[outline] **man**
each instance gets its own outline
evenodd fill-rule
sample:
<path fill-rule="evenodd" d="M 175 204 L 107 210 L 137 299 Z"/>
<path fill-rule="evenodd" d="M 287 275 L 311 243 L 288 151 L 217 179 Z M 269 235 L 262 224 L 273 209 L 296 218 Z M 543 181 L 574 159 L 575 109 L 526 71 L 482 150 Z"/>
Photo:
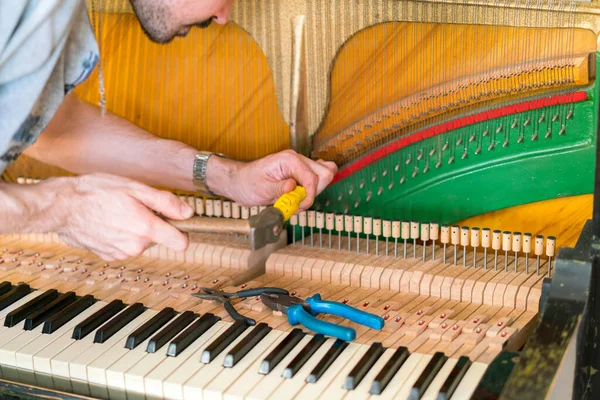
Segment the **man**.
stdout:
<path fill-rule="evenodd" d="M 0 234 L 20 232 L 56 232 L 66 243 L 89 250 L 110 261 L 138 255 L 153 243 L 160 243 L 180 252 L 187 248 L 187 237 L 155 215 L 154 210 L 174 220 L 192 217 L 192 209 L 171 193 L 157 190 L 148 185 L 184 190 L 208 191 L 231 199 L 247 206 L 272 204 L 278 197 L 300 184 L 307 188 L 307 198 L 301 205 L 302 210 L 308 208 L 316 196 L 331 182 L 337 167 L 332 162 L 312 161 L 292 151 L 285 151 L 246 164 L 198 150 L 178 142 L 160 139 L 114 115 L 101 116 L 99 109 L 79 100 L 69 92 L 89 76 L 100 58 L 84 0 L 20 0 L 0 3 L 0 173 L 22 153 L 40 161 L 64 168 L 80 176 L 49 179 L 37 185 L 0 184 Z M 195 25 L 205 27 L 213 21 L 222 24 L 227 22 L 233 0 L 130 0 L 144 32 L 155 42 L 167 43 L 177 36 L 184 36 Z"/>

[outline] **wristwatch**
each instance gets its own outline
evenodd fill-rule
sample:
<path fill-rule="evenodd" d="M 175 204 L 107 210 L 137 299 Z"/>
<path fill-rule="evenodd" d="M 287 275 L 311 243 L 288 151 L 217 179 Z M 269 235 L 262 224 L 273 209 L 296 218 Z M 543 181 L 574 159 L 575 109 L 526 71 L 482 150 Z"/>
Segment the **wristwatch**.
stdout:
<path fill-rule="evenodd" d="M 198 192 L 203 195 L 216 196 L 208 187 L 206 183 L 206 175 L 207 165 L 209 158 L 213 155 L 225 158 L 224 154 L 205 151 L 199 151 L 196 155 L 194 160 L 193 169 L 193 182 Z"/>

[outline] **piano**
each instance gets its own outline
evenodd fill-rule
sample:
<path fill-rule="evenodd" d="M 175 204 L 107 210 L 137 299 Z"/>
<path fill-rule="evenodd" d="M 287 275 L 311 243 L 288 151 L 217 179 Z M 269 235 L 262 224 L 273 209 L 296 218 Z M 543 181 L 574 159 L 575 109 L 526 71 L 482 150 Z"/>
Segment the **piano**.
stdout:
<path fill-rule="evenodd" d="M 107 263 L 90 253 L 67 246 L 53 233 L 0 236 L 0 390 L 16 397 L 135 399 L 482 399 L 595 398 L 598 387 L 597 321 L 598 317 L 597 271 L 600 230 L 600 176 L 597 169 L 598 87 L 595 83 L 599 32 L 598 1 L 413 1 L 371 0 L 237 1 L 230 24 L 191 31 L 189 37 L 161 47 L 145 39 L 125 0 L 89 0 L 90 16 L 101 48 L 102 66 L 76 92 L 80 97 L 103 106 L 156 134 L 246 161 L 288 148 L 315 158 L 334 159 L 340 167 L 332 185 L 319 196 L 312 209 L 294 216 L 280 241 L 254 252 L 245 236 L 190 234 L 190 248 L 180 253 L 155 245 L 134 259 Z M 252 327 L 232 320 L 220 304 L 191 297 L 202 286 L 232 291 L 263 286 L 283 287 L 302 299 L 315 294 L 380 315 L 386 322 L 381 330 L 369 329 L 329 315 L 323 319 L 357 329 L 357 339 L 348 343 L 300 329 L 253 297 L 235 303 L 240 312 L 258 321 Z M 244 208 L 227 199 L 200 198 L 193 193 L 176 192 L 202 217 L 244 219 L 261 211 L 261 207 Z M 70 173 L 21 156 L 3 175 L 3 180 L 32 185 L 48 177 Z"/>

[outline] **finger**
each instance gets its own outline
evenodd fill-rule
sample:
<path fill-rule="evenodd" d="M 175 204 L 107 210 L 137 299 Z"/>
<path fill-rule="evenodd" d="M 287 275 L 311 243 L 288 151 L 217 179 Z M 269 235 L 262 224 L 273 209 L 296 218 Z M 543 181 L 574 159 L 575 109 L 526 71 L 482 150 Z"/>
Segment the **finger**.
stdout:
<path fill-rule="evenodd" d="M 164 220 L 149 213 L 149 221 L 148 219 L 149 227 L 149 238 L 152 242 L 163 245 L 170 248 L 175 251 L 184 251 L 187 249 L 189 241 L 188 236 Z"/>
<path fill-rule="evenodd" d="M 300 210 L 306 210 L 313 204 L 317 189 L 319 179 L 317 174 L 303 161 L 301 157 L 295 156 L 291 156 L 286 159 L 283 166 L 286 170 L 286 176 L 291 176 L 295 181 L 306 189 L 306 197 L 300 204 Z"/>
<path fill-rule="evenodd" d="M 334 163 L 328 162 L 322 160 L 314 161 L 304 157 L 307 164 L 319 178 L 316 191 L 316 195 L 320 194 L 331 182 L 333 180 L 334 176 L 337 171 L 337 167 Z"/>
<path fill-rule="evenodd" d="M 184 202 L 172 193 L 155 189 L 145 185 L 139 184 L 133 187 L 129 193 L 147 207 L 158 212 L 168 218 L 175 219 L 186 219 L 191 218 L 194 212 L 190 205 Z"/>
<path fill-rule="evenodd" d="M 278 198 L 289 192 L 293 191 L 296 187 L 297 186 L 297 182 L 293 179 L 286 179 L 288 180 L 284 180 L 276 182 L 276 194 L 277 198 Z"/>

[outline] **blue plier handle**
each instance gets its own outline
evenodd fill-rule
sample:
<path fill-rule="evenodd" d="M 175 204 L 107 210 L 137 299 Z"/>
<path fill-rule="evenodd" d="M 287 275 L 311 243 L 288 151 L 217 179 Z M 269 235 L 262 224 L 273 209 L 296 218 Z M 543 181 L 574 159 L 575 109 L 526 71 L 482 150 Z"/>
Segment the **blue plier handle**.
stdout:
<path fill-rule="evenodd" d="M 290 296 L 265 295 L 268 300 L 263 297 L 263 302 L 271 308 L 281 311 L 285 311 L 291 325 L 301 324 L 311 331 L 332 337 L 338 338 L 347 341 L 353 341 L 356 337 L 356 331 L 351 328 L 324 321 L 315 317 L 321 313 L 325 313 L 342 317 L 373 329 L 381 329 L 384 325 L 384 320 L 379 316 L 362 311 L 342 303 L 322 300 L 320 294 L 316 294 L 304 301 Z M 280 301 L 275 300 L 276 305 L 271 305 L 269 300 L 277 299 L 278 297 Z"/>

